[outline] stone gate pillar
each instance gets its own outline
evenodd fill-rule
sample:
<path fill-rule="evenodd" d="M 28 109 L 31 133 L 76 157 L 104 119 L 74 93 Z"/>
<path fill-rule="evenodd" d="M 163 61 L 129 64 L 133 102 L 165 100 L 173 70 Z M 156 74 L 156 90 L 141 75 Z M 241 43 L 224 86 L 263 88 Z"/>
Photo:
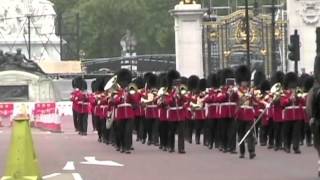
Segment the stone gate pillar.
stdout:
<path fill-rule="evenodd" d="M 205 10 L 201 8 L 201 4 L 185 4 L 181 3 L 176 5 L 174 10 L 170 11 L 171 15 L 175 18 L 175 35 L 176 65 L 176 69 L 182 74 L 180 75 L 188 77 L 191 75 L 196 75 L 202 78 L 204 75 L 203 59 L 202 46 L 202 20 Z"/>

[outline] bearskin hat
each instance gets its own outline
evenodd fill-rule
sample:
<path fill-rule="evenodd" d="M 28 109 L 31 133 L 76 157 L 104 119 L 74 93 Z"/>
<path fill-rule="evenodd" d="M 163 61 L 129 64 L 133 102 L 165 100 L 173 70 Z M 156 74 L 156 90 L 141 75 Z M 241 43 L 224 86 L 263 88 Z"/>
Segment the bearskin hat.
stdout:
<path fill-rule="evenodd" d="M 183 76 L 183 77 L 180 78 L 181 82 L 180 80 L 181 84 L 186 85 L 188 85 L 188 78 Z"/>
<path fill-rule="evenodd" d="M 132 74 L 129 70 L 125 69 L 121 69 L 121 70 L 117 72 L 117 82 L 120 86 L 125 87 L 129 85 L 131 83 L 132 79 Z"/>
<path fill-rule="evenodd" d="M 145 86 L 145 82 L 143 78 L 139 76 L 140 77 L 135 78 L 133 82 L 134 82 L 134 85 L 135 83 L 138 89 L 143 89 Z"/>
<path fill-rule="evenodd" d="M 283 85 L 285 89 L 292 88 L 296 88 L 298 84 L 298 78 L 297 74 L 293 72 L 290 72 L 286 74 L 284 78 L 284 82 Z"/>
<path fill-rule="evenodd" d="M 222 85 L 226 85 L 226 79 L 230 78 L 234 78 L 235 77 L 234 72 L 232 69 L 228 68 L 224 69 L 223 69 L 221 73 L 220 80 L 220 84 Z"/>
<path fill-rule="evenodd" d="M 218 88 L 220 85 L 218 74 L 210 74 L 208 78 L 208 83 L 209 87 L 216 88 Z"/>
<path fill-rule="evenodd" d="M 264 94 L 265 92 L 270 90 L 271 89 L 271 85 L 269 81 L 267 80 L 265 80 L 261 82 L 259 88 Z"/>
<path fill-rule="evenodd" d="M 97 90 L 97 84 L 96 80 L 93 80 L 91 83 L 91 90 L 92 92 L 96 92 Z"/>
<path fill-rule="evenodd" d="M 145 81 L 146 79 L 147 87 L 150 88 L 156 88 L 158 84 L 157 77 L 155 74 L 152 73 L 150 74 L 147 76 L 146 75 Z"/>
<path fill-rule="evenodd" d="M 207 80 L 205 79 L 200 79 L 199 84 L 198 90 L 201 91 L 205 91 L 207 87 Z"/>
<path fill-rule="evenodd" d="M 274 73 L 271 78 L 271 84 L 273 85 L 277 83 L 279 83 L 283 84 L 285 75 L 284 74 L 282 71 L 278 71 Z"/>
<path fill-rule="evenodd" d="M 314 83 L 314 77 L 313 77 L 309 75 L 305 77 L 303 83 L 303 88 L 305 92 L 309 92 L 312 87 L 313 87 Z"/>
<path fill-rule="evenodd" d="M 193 75 L 189 77 L 188 82 L 188 89 L 191 91 L 193 91 L 197 89 L 199 84 L 199 77 L 195 75 Z"/>
<path fill-rule="evenodd" d="M 168 85 L 167 77 L 167 73 L 162 73 L 158 76 L 159 86 L 162 87 L 167 87 Z"/>
<path fill-rule="evenodd" d="M 79 76 L 75 78 L 74 79 L 72 83 L 75 89 L 76 88 L 81 89 L 83 78 L 80 76 Z"/>
<path fill-rule="evenodd" d="M 266 76 L 265 76 L 264 72 L 260 71 L 256 71 L 253 78 L 253 82 L 255 87 L 260 87 L 261 83 L 266 80 Z"/>
<path fill-rule="evenodd" d="M 180 79 L 180 73 L 178 71 L 174 70 L 170 70 L 167 75 L 167 80 L 169 88 L 170 87 L 172 87 L 174 81 L 178 79 Z"/>
<path fill-rule="evenodd" d="M 87 90 L 87 82 L 83 79 L 82 78 L 80 90 L 85 91 Z"/>
<path fill-rule="evenodd" d="M 72 88 L 75 89 L 76 87 L 75 79 L 72 79 Z"/>
<path fill-rule="evenodd" d="M 239 66 L 236 70 L 236 81 L 239 85 L 242 82 L 250 82 L 251 76 L 250 70 L 247 66 L 243 65 Z"/>
<path fill-rule="evenodd" d="M 155 75 L 151 72 L 148 72 L 144 74 L 143 78 L 146 83 L 147 81 L 150 76 Z"/>

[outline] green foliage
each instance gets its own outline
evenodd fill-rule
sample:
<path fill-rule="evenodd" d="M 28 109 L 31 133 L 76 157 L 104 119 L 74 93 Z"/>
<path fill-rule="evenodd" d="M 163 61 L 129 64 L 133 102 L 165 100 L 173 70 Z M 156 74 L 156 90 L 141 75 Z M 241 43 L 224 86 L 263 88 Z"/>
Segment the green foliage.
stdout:
<path fill-rule="evenodd" d="M 170 16 L 169 12 L 180 0 L 50 0 L 55 4 L 55 8 L 57 12 L 80 14 L 80 19 L 81 49 L 84 49 L 88 58 L 107 57 L 120 56 L 121 47 L 120 44 L 120 39 L 125 33 L 127 29 L 134 33 L 137 38 L 138 43 L 137 52 L 140 54 L 167 53 L 174 53 L 174 18 Z M 212 6 L 228 6 L 228 0 L 212 0 Z M 271 4 L 272 0 L 257 0 L 259 4 Z M 210 0 L 202 0 L 201 2 L 204 6 L 208 6 Z M 238 5 L 244 5 L 245 0 L 237 0 Z M 236 3 L 236 0 L 230 0 L 230 5 L 234 7 Z M 249 0 L 249 5 L 253 5 L 254 0 Z M 63 21 L 69 23 L 68 19 Z"/>

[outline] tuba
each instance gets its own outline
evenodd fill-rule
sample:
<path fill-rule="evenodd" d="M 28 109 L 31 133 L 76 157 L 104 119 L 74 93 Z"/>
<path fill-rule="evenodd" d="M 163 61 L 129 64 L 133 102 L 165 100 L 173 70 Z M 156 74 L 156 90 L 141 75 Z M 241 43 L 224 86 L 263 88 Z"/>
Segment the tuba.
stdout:
<path fill-rule="evenodd" d="M 117 76 L 113 76 L 107 83 L 104 88 L 105 91 L 114 92 L 115 92 L 120 89 L 120 86 L 117 82 Z"/>
<path fill-rule="evenodd" d="M 273 99 L 276 99 L 283 95 L 284 91 L 283 92 L 283 88 L 281 84 L 282 83 L 277 83 L 273 85 L 270 91 L 272 95 L 274 95 L 275 98 Z"/>

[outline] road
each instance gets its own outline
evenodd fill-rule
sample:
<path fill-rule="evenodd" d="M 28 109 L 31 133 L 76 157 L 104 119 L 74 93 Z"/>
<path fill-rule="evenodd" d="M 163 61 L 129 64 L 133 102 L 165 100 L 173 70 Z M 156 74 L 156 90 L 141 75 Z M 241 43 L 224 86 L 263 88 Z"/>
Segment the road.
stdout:
<path fill-rule="evenodd" d="M 91 131 L 87 137 L 79 137 L 73 130 L 70 118 L 66 118 L 63 122 L 64 128 L 64 133 L 58 134 L 45 132 L 34 129 L 32 130 L 35 147 L 39 159 L 41 171 L 43 176 L 58 173 L 73 174 L 77 173 L 78 177 L 70 179 L 81 180 L 146 180 L 211 180 L 285 180 L 308 180 L 317 179 L 317 156 L 315 150 L 310 147 L 302 147 L 302 155 L 289 154 L 268 150 L 264 147 L 257 147 L 257 158 L 253 160 L 245 159 L 239 159 L 238 155 L 224 154 L 216 150 L 209 150 L 201 145 L 186 144 L 186 148 L 187 154 L 181 155 L 176 153 L 170 154 L 166 152 L 161 152 L 157 147 L 144 145 L 134 142 L 135 151 L 131 155 L 117 153 L 111 146 L 97 143 L 97 134 Z M 8 127 L 0 128 L 0 173 L 4 172 L 4 168 L 10 142 L 11 129 Z M 85 161 L 84 157 L 94 157 L 100 161 L 112 161 L 124 165 L 123 167 L 98 165 L 92 165 L 80 164 Z M 67 162 L 73 162 L 74 170 L 71 163 L 71 170 L 63 170 Z M 69 179 L 61 177 L 70 175 L 59 175 L 60 179 Z M 54 179 L 54 177 L 45 179 Z"/>

